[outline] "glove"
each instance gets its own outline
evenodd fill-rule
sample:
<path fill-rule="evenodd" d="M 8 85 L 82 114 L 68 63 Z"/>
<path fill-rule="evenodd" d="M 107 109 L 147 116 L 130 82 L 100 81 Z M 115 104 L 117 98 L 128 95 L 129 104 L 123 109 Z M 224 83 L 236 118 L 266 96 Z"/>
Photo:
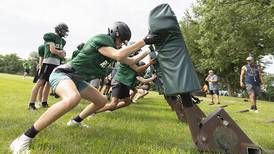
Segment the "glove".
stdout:
<path fill-rule="evenodd" d="M 151 52 L 155 51 L 154 47 L 152 46 L 154 45 L 150 45 L 149 48 Z"/>
<path fill-rule="evenodd" d="M 143 39 L 145 43 L 145 44 L 149 45 L 157 43 L 160 41 L 159 36 L 155 34 L 150 33 Z"/>

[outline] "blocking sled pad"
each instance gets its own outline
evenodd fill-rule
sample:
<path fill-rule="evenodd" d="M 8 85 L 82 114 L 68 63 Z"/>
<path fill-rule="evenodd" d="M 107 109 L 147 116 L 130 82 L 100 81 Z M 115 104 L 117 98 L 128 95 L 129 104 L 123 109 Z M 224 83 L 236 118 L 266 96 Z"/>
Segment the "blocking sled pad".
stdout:
<path fill-rule="evenodd" d="M 186 47 L 177 19 L 174 13 L 168 4 L 161 4 L 155 8 L 150 12 L 149 19 L 149 28 L 150 32 L 154 33 L 159 35 L 161 39 L 161 43 L 155 44 L 155 50 L 158 54 L 157 57 L 160 69 L 162 74 L 160 76 L 162 77 L 163 83 L 164 94 L 169 95 L 177 94 L 182 93 L 192 92 L 200 89 L 200 84 L 196 73 Z"/>

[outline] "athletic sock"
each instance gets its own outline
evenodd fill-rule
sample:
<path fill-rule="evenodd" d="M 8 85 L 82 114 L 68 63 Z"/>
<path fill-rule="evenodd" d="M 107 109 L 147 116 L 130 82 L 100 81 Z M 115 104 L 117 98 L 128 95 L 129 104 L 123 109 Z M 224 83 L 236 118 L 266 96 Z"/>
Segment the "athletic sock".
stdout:
<path fill-rule="evenodd" d="M 32 138 L 33 138 L 37 135 L 39 131 L 37 131 L 34 127 L 33 125 L 32 127 L 27 130 L 24 134 L 29 137 Z"/>
<path fill-rule="evenodd" d="M 30 102 L 29 105 L 30 106 L 34 106 L 35 108 L 35 103 L 34 102 Z"/>
<path fill-rule="evenodd" d="M 83 120 L 78 114 L 73 120 L 77 122 L 81 122 Z"/>
<path fill-rule="evenodd" d="M 42 106 L 46 106 L 48 104 L 47 101 L 43 101 L 45 102 L 42 102 Z"/>
<path fill-rule="evenodd" d="M 254 110 L 254 105 L 251 105 L 251 108 L 249 109 Z"/>
<path fill-rule="evenodd" d="M 256 110 L 257 110 L 257 106 L 255 104 L 253 109 Z"/>

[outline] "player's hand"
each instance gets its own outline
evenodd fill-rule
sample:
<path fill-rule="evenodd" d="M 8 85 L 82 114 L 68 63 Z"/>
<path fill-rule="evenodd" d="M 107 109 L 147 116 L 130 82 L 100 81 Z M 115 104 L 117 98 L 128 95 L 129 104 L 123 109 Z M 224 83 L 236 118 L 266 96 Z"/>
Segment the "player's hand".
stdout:
<path fill-rule="evenodd" d="M 66 56 L 66 52 L 63 50 L 62 49 L 59 53 L 61 57 L 65 57 Z"/>
<path fill-rule="evenodd" d="M 143 39 L 146 45 L 149 45 L 154 44 L 160 42 L 160 39 L 158 35 L 150 33 L 148 33 L 146 37 Z"/>
<path fill-rule="evenodd" d="M 153 65 L 157 63 L 158 62 L 154 59 L 153 58 L 150 62 L 151 65 Z"/>
<path fill-rule="evenodd" d="M 152 78 L 153 80 L 157 78 L 157 75 L 156 74 L 152 74 Z"/>

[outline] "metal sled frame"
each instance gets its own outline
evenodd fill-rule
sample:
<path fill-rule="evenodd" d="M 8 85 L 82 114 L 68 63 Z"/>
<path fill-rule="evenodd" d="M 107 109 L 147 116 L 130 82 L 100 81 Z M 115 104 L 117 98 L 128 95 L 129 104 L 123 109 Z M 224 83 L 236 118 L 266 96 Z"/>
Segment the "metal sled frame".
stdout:
<path fill-rule="evenodd" d="M 228 114 L 224 109 L 220 108 L 215 111 L 208 116 L 206 116 L 202 110 L 198 106 L 192 102 L 191 94 L 180 94 L 181 102 L 178 102 L 178 100 L 166 99 L 169 103 L 173 104 L 174 109 L 179 119 L 183 122 L 188 122 L 189 126 L 192 136 L 192 138 L 197 147 L 199 151 L 218 152 L 224 153 L 239 154 L 261 154 L 262 150 L 259 146 L 255 145 L 249 138 L 234 121 Z"/>

